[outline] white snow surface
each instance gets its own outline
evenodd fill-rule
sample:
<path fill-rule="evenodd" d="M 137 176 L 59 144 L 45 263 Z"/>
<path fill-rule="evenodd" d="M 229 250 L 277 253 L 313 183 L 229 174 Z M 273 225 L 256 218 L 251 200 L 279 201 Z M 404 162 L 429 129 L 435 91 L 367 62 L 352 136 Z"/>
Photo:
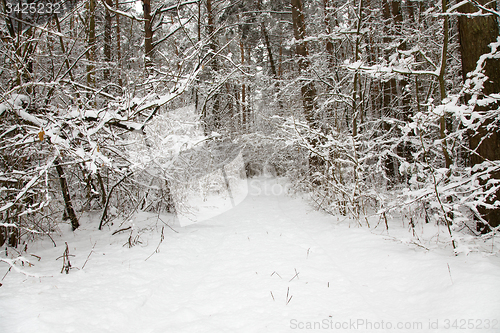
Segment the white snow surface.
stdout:
<path fill-rule="evenodd" d="M 100 232 L 96 230 L 97 218 L 82 219 L 83 225 L 74 234 L 67 229 L 54 239 L 59 246 L 54 247 L 49 239 L 33 243 L 28 251 L 41 257 L 40 261 L 24 253 L 36 266 L 20 268 L 29 273 L 49 276 L 40 278 L 28 277 L 12 271 L 7 274 L 0 289 L 0 333 L 24 332 L 50 333 L 63 332 L 165 332 L 182 333 L 333 331 L 370 332 L 500 332 L 500 262 L 497 256 L 478 253 L 454 256 L 452 250 L 439 248 L 430 251 L 392 240 L 380 230 L 363 227 L 314 210 L 301 199 L 288 197 L 279 190 L 283 184 L 273 180 L 253 179 L 250 193 L 245 200 L 233 209 L 203 222 L 183 227 L 172 225 L 178 233 L 165 226 L 163 240 L 157 253 L 162 223 L 155 214 L 139 213 L 127 225 L 133 226 L 133 236 L 139 234 L 142 243 L 130 248 L 125 246 L 131 230 L 112 235 L 121 226 L 117 223 Z M 68 274 L 61 274 L 62 259 L 55 260 L 64 253 L 64 242 L 68 242 L 72 268 Z M 473 320 L 474 329 L 460 329 L 461 320 Z M 166 214 L 159 217 L 166 222 L 172 221 L 173 217 Z M 8 267 L 0 262 L 2 277 Z"/>

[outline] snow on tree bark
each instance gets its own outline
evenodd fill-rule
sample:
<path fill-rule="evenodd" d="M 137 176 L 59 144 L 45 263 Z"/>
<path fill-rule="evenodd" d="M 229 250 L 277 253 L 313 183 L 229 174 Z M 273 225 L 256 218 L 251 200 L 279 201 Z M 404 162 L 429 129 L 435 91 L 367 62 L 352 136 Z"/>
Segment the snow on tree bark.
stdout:
<path fill-rule="evenodd" d="M 496 41 L 499 36 L 499 31 L 497 17 L 493 15 L 481 16 L 468 16 L 480 10 L 470 2 L 462 5 L 459 9 L 462 14 L 459 19 L 459 32 L 463 79 L 467 81 L 467 74 L 475 70 L 479 59 L 482 55 L 490 52 L 489 44 Z M 470 133 L 469 143 L 471 151 L 470 160 L 471 165 L 476 165 L 488 160 L 493 161 L 500 161 L 500 130 L 497 123 L 493 126 L 493 120 L 490 118 L 482 122 L 476 133 Z M 500 59 L 487 59 L 482 72 L 489 78 L 484 84 L 482 95 L 488 95 L 500 92 Z M 483 218 L 488 222 L 489 226 L 479 222 L 479 231 L 486 232 L 500 225 L 500 208 L 491 208 L 479 207 L 478 209 Z M 476 105 L 473 110 L 487 116 L 489 112 L 499 109 L 499 102 L 485 105 Z M 496 9 L 495 3 L 487 0 L 478 0 L 477 3 L 491 9 Z M 491 204 L 500 199 L 500 189 L 494 194 L 487 198 L 486 202 Z M 500 171 L 489 175 L 495 179 L 500 179 Z"/>

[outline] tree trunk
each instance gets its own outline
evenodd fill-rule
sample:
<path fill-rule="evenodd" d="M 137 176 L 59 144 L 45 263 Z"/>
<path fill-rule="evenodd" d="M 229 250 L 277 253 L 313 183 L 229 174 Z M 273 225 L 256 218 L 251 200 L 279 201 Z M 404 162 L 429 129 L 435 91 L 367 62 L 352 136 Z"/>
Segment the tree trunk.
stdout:
<path fill-rule="evenodd" d="M 359 84 L 358 82 L 359 78 L 359 74 L 357 70 L 354 75 L 353 90 L 352 113 L 353 120 L 352 121 L 352 133 L 355 138 L 358 133 L 358 127 L 357 122 L 359 114 L 360 109 L 357 100 L 360 95 L 359 90 Z M 358 13 L 358 18 L 356 34 L 355 51 L 354 49 L 355 59 L 356 63 L 360 59 L 359 55 L 360 49 L 360 34 L 361 30 L 362 20 L 363 0 L 360 0 L 359 4 Z"/>
<path fill-rule="evenodd" d="M 278 72 L 277 72 L 275 60 L 273 55 L 272 48 L 268 32 L 266 28 L 264 17 L 261 17 L 260 20 L 261 20 L 260 24 L 262 36 L 263 36 L 268 56 L 270 69 L 271 69 L 271 73 L 273 78 L 274 85 L 274 89 L 278 90 L 279 85 L 278 76 Z M 283 102 L 280 97 L 276 94 L 277 99 L 279 108 L 279 110 L 283 110 Z M 257 9 L 262 12 L 262 0 L 257 0 Z"/>
<path fill-rule="evenodd" d="M 206 0 L 207 20 L 208 20 L 207 25 L 207 31 L 209 39 L 209 47 L 211 51 L 215 53 L 216 49 L 215 35 L 214 37 L 213 35 L 215 30 L 214 23 L 214 18 L 212 10 L 212 0 Z M 214 57 L 213 62 L 213 68 L 216 72 L 217 69 L 216 60 Z"/>
<path fill-rule="evenodd" d="M 269 36 L 267 30 L 265 26 L 265 23 L 263 18 L 261 18 L 260 26 L 262 35 L 263 35 L 269 60 L 269 64 L 271 69 L 271 75 L 272 73 L 274 79 L 277 79 L 277 73 L 275 64 L 272 52 L 272 48 L 270 42 Z M 262 12 L 262 5 L 261 0 L 257 0 L 257 9 Z"/>
<path fill-rule="evenodd" d="M 310 65 L 308 54 L 307 45 L 305 40 L 305 26 L 302 2 L 301 0 L 291 0 L 292 8 L 292 15 L 294 35 L 296 44 L 296 48 L 295 52 L 298 59 L 299 72 L 302 74 L 306 73 Z M 315 115 L 316 105 L 316 90 L 312 81 L 308 81 L 301 86 L 301 93 L 304 115 L 311 129 L 320 129 L 320 125 L 317 120 Z M 320 169 L 324 164 L 324 162 L 320 156 L 311 152 L 309 159 L 310 173 L 312 174 Z M 308 142 L 312 149 L 318 146 L 320 142 L 318 139 L 313 137 L 308 139 Z"/>
<path fill-rule="evenodd" d="M 302 0 L 291 0 L 292 8 L 292 15 L 294 35 L 296 42 L 296 49 L 295 51 L 298 58 L 299 71 L 303 73 L 307 71 L 310 64 L 307 55 L 308 57 L 307 45 L 304 39 L 305 37 L 305 27 L 302 3 Z M 305 117 L 311 127 L 316 129 L 318 126 L 314 113 L 316 107 L 315 102 L 316 94 L 316 90 L 312 82 L 309 81 L 301 86 L 301 93 Z"/>
<path fill-rule="evenodd" d="M 152 66 L 153 48 L 152 40 L 153 36 L 151 17 L 151 0 L 142 0 L 143 4 L 143 15 L 144 19 L 145 41 L 145 65 L 146 69 Z"/>
<path fill-rule="evenodd" d="M 382 106 L 382 115 L 388 118 L 395 118 L 401 120 L 406 123 L 410 121 L 412 116 L 411 103 L 411 95 L 405 90 L 409 83 L 406 78 L 399 80 L 392 77 L 389 81 L 380 83 L 382 94 L 380 103 Z M 403 16 L 403 5 L 402 0 L 383 0 L 382 5 L 382 16 L 385 28 L 383 40 L 386 50 L 383 56 L 388 60 L 392 52 L 406 51 L 408 47 L 406 41 L 403 30 L 404 23 Z M 385 159 L 385 166 L 387 178 L 391 181 L 390 186 L 405 180 L 399 175 L 399 159 L 390 156 Z M 411 144 L 403 143 L 396 147 L 395 153 L 409 162 L 413 161 L 412 160 Z M 385 131 L 389 131 L 395 126 L 385 121 L 383 127 Z M 397 42 L 396 48 L 389 46 Z M 394 34 L 395 38 L 387 37 Z M 407 16 L 412 20 L 411 14 Z"/>
<path fill-rule="evenodd" d="M 100 192 L 101 202 L 102 207 L 104 207 L 105 204 L 107 199 L 106 194 L 106 192 L 103 179 L 99 172 L 97 172 L 97 177 L 100 188 Z"/>
<path fill-rule="evenodd" d="M 324 21 L 326 30 L 325 32 L 329 35 L 332 33 L 331 24 L 331 14 L 329 8 L 330 4 L 331 5 L 329 0 L 323 0 Z M 335 65 L 334 46 L 333 41 L 332 43 L 331 38 L 328 38 L 326 42 L 326 49 L 328 56 L 328 62 L 330 69 L 333 69 Z"/>
<path fill-rule="evenodd" d="M 106 9 L 105 14 L 105 18 L 104 41 L 104 56 L 106 64 L 103 74 L 105 82 L 108 82 L 110 78 L 110 74 L 111 52 L 111 41 L 112 19 L 110 11 Z M 114 6 L 112 0 L 106 0 L 106 4 L 110 7 Z"/>
<path fill-rule="evenodd" d="M 77 229 L 80 225 L 77 218 L 73 208 L 68 186 L 64 170 L 57 159 L 54 162 L 55 167 L 58 174 L 64 200 L 65 204 L 65 211 L 70 220 L 73 231 Z"/>
<path fill-rule="evenodd" d="M 496 16 L 491 15 L 489 16 L 477 16 L 473 17 L 459 16 L 459 31 L 462 65 L 462 71 L 464 82 L 466 79 L 466 75 L 475 69 L 480 56 L 491 51 L 489 44 L 496 41 L 499 34 L 499 29 Z M 470 161 L 471 165 L 479 164 L 486 160 L 500 160 L 500 132 L 497 126 L 488 127 L 492 121 L 484 121 L 481 125 L 476 133 L 472 133 L 469 140 L 470 149 L 475 152 L 470 154 Z M 500 59 L 488 59 L 485 64 L 483 72 L 489 79 L 484 83 L 484 87 L 482 93 L 486 95 L 500 92 Z M 489 225 L 478 223 L 478 231 L 485 233 L 500 225 L 500 211 L 498 208 L 494 209 L 489 209 L 482 207 L 478 207 L 479 212 Z M 475 112 L 489 113 L 488 111 L 495 110 L 499 107 L 498 103 L 481 106 L 475 106 Z M 463 14 L 476 12 L 477 8 L 470 3 L 461 6 L 459 9 Z M 488 0 L 477 0 L 478 3 L 488 8 L 495 9 L 495 3 Z M 491 204 L 500 199 L 500 190 L 486 199 L 487 203 Z M 495 179 L 500 179 L 500 173 L 497 172 L 489 176 Z"/>
<path fill-rule="evenodd" d="M 241 86 L 241 102 L 242 122 L 242 127 L 245 131 L 248 128 L 247 121 L 246 98 L 246 87 L 244 83 Z M 245 55 L 243 38 L 240 38 L 240 45 L 241 61 L 241 65 L 244 66 L 245 60 Z"/>
<path fill-rule="evenodd" d="M 446 67 L 447 57 L 449 38 L 449 27 L 448 16 L 444 14 L 443 23 L 443 43 L 441 55 L 441 64 L 438 79 L 439 84 L 440 88 L 440 96 L 442 102 L 446 97 L 446 92 L 445 81 Z M 440 119 L 440 137 L 442 141 L 442 146 L 443 154 L 445 158 L 445 167 L 449 169 L 452 163 L 450 155 L 447 148 L 446 136 L 448 119 L 447 119 L 446 114 L 443 114 Z M 442 12 L 445 13 L 447 12 L 447 0 L 442 0 Z"/>
<path fill-rule="evenodd" d="M 95 39 L 96 41 L 95 34 L 95 0 L 89 0 L 87 4 L 88 14 L 87 18 L 88 20 L 88 46 L 90 47 L 87 53 L 87 59 L 89 64 L 87 66 L 87 85 L 92 88 L 95 84 L 95 80 L 94 75 L 95 68 L 94 64 L 96 59 L 95 58 Z"/>
<path fill-rule="evenodd" d="M 216 74 L 219 68 L 217 58 L 215 55 L 217 51 L 217 42 L 215 34 L 215 23 L 214 10 L 212 6 L 212 0 L 206 0 L 207 24 L 208 46 L 212 55 L 210 62 L 207 66 L 207 74 L 210 81 L 214 82 L 216 78 Z M 222 130 L 222 120 L 221 109 L 222 99 L 218 91 L 214 91 L 211 99 L 213 102 L 209 110 L 207 110 L 207 102 L 205 102 L 202 112 L 202 116 L 205 123 L 205 134 L 209 135 L 213 130 L 218 132 Z"/>
<path fill-rule="evenodd" d="M 116 14 L 116 51 L 117 55 L 116 59 L 118 70 L 118 84 L 121 88 L 123 86 L 122 75 L 121 53 L 121 38 L 120 19 L 120 15 Z M 115 5 L 117 10 L 119 10 L 119 0 L 116 0 Z"/>

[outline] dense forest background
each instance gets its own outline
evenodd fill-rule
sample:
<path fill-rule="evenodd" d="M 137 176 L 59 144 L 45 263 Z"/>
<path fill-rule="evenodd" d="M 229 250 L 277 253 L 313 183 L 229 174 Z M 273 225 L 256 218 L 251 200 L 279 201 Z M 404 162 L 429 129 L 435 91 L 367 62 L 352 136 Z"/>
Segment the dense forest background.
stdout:
<path fill-rule="evenodd" d="M 296 191 L 307 192 L 313 205 L 330 213 L 353 217 L 361 226 L 368 223 L 367 215 L 378 214 L 384 228 L 390 228 L 391 216 L 401 219 L 412 229 L 427 223 L 442 224 L 451 235 L 458 229 L 477 237 L 493 237 L 500 225 L 500 144 L 499 132 L 500 70 L 499 12 L 495 1 L 479 0 L 454 1 L 332 0 L 236 0 L 136 1 L 92 0 L 65 3 L 62 13 L 47 16 L 14 11 L 6 0 L 1 4 L 0 131 L 0 245 L 25 249 L 30 241 L 41 235 L 48 237 L 66 223 L 77 229 L 83 212 L 98 212 L 99 230 L 117 215 L 126 215 L 138 210 L 175 213 L 171 188 L 178 180 L 197 177 L 231 161 L 238 152 L 242 152 L 248 176 L 257 176 L 265 169 L 273 175 L 289 177 Z M 451 237 L 454 248 L 459 240 Z"/>

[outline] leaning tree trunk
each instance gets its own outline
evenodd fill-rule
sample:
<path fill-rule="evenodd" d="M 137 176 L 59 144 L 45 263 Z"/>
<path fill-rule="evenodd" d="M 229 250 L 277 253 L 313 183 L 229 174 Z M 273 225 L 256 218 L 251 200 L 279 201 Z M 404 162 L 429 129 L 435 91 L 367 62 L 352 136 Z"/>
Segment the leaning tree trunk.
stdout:
<path fill-rule="evenodd" d="M 80 225 L 76 216 L 75 212 L 73 208 L 65 173 L 63 168 L 60 164 L 57 158 L 54 162 L 55 167 L 58 174 L 64 200 L 66 213 L 70 220 L 73 231 L 77 229 Z"/>
<path fill-rule="evenodd" d="M 284 107 L 283 102 L 278 92 L 279 83 L 279 79 L 274 56 L 273 55 L 272 48 L 270 40 L 268 31 L 266 27 L 264 17 L 261 15 L 260 22 L 261 33 L 264 38 L 266 48 L 268 56 L 269 64 L 274 82 L 275 87 L 273 88 L 276 92 L 276 96 L 280 112 Z M 262 0 L 257 0 L 257 9 L 262 12 Z"/>
<path fill-rule="evenodd" d="M 491 51 L 488 45 L 496 41 L 499 34 L 499 29 L 496 17 L 492 15 L 488 16 L 478 16 L 468 17 L 464 15 L 459 17 L 459 30 L 462 64 L 464 82 L 467 74 L 475 69 L 480 56 Z M 477 131 L 471 134 L 469 141 L 470 149 L 476 153 L 471 153 L 470 158 L 471 165 L 479 164 L 486 160 L 500 160 L 500 131 L 498 126 L 489 126 L 493 120 L 487 120 L 482 123 Z M 500 92 L 500 59 L 488 59 L 485 64 L 483 72 L 489 78 L 484 84 L 482 93 L 486 95 Z M 478 224 L 478 231 L 485 233 L 500 225 L 500 209 L 496 208 L 491 209 L 483 207 L 479 207 L 479 212 L 483 219 L 490 225 Z M 496 103 L 483 106 L 475 105 L 475 112 L 487 113 L 498 108 L 500 104 Z M 461 6 L 459 9 L 463 14 L 479 11 L 472 3 L 468 3 Z M 476 0 L 478 4 L 494 9 L 496 3 L 488 0 Z M 496 193 L 487 198 L 487 203 L 491 204 L 500 199 L 500 189 Z M 500 172 L 496 172 L 489 176 L 495 179 L 500 179 Z"/>

